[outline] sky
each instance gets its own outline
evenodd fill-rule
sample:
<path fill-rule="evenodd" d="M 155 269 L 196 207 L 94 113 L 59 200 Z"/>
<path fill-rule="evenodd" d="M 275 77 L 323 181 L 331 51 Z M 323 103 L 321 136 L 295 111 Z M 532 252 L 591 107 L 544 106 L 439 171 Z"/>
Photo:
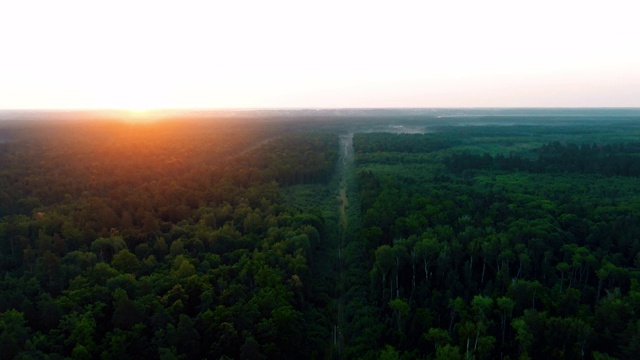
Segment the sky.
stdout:
<path fill-rule="evenodd" d="M 640 4 L 634 1 L 546 0 L 527 1 L 461 0 L 435 1 L 330 1 L 241 1 L 116 1 L 23 1 L 0 1 L 0 109 L 62 109 L 247 108 L 531 107 L 640 107 Z"/>

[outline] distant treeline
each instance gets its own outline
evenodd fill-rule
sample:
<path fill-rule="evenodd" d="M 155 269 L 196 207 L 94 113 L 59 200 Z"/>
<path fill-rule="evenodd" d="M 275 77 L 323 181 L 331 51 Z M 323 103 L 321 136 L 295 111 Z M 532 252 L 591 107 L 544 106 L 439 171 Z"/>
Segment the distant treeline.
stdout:
<path fill-rule="evenodd" d="M 451 146 L 451 142 L 426 136 L 423 134 L 400 134 L 378 133 L 360 133 L 354 135 L 354 144 L 356 153 L 389 152 L 420 153 L 440 150 Z"/>
<path fill-rule="evenodd" d="M 569 172 L 579 173 L 598 174 L 609 176 L 640 176 L 640 143 L 628 143 L 599 145 L 595 144 L 584 144 L 579 146 L 575 144 L 563 144 L 559 142 L 551 142 L 535 150 L 530 158 L 512 154 L 506 156 L 499 154 L 492 156 L 486 152 L 482 155 L 467 152 L 452 154 L 445 162 L 449 170 L 455 173 L 460 173 L 466 170 L 485 169 L 512 171 L 517 170 L 538 173 Z"/>

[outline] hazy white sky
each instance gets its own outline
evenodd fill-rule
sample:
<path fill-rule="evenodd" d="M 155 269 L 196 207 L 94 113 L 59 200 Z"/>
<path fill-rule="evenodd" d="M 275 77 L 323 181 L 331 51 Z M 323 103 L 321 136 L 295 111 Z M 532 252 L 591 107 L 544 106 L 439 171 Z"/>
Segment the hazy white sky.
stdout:
<path fill-rule="evenodd" d="M 640 4 L 636 1 L 565 1 L 561 0 L 511 1 L 347 1 L 143 1 L 33 1 L 0 1 L 0 108 L 108 108 L 385 107 L 640 106 Z"/>

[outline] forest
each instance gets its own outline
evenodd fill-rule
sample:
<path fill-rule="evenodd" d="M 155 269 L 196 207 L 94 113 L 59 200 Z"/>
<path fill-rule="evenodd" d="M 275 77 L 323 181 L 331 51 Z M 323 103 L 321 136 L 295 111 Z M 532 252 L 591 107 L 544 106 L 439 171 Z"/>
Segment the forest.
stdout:
<path fill-rule="evenodd" d="M 607 115 L 536 117 L 517 115 L 439 118 L 431 114 L 397 116 L 388 111 L 379 116 L 328 114 L 295 114 L 197 119 L 177 118 L 138 124 L 109 119 L 52 121 L 42 120 L 0 121 L 0 354 L 6 359 L 304 359 L 628 359 L 640 351 L 640 117 Z M 423 131 L 407 134 L 386 130 L 394 123 Z"/>
<path fill-rule="evenodd" d="M 633 358 L 640 350 L 640 316 L 637 312 L 640 296 L 640 226 L 637 169 L 640 164 L 640 155 L 633 134 L 610 134 L 606 142 L 602 142 L 603 130 L 559 129 L 552 133 L 549 128 L 506 126 L 502 128 L 439 129 L 437 133 L 419 135 L 357 134 L 354 140 L 361 203 L 363 264 L 367 270 L 372 317 L 362 328 L 373 328 L 377 343 L 388 342 L 381 351 L 405 358 L 466 359 L 519 358 L 559 358 L 592 359 Z M 434 143 L 417 151 L 431 137 Z M 442 150 L 442 143 L 451 145 Z"/>
<path fill-rule="evenodd" d="M 103 123 L 5 125 L 3 131 L 11 141 L 0 144 L 2 217 L 0 224 L 2 281 L 0 287 L 0 352 L 4 358 L 106 358 L 302 358 L 329 347 L 322 296 L 317 298 L 312 280 L 315 257 L 328 231 L 320 213 L 302 212 L 281 202 L 280 186 L 324 182 L 333 175 L 337 153 L 337 137 L 328 134 L 292 133 L 272 142 L 260 143 L 282 129 L 277 125 L 245 123 L 241 124 L 215 123 L 138 125 Z"/>

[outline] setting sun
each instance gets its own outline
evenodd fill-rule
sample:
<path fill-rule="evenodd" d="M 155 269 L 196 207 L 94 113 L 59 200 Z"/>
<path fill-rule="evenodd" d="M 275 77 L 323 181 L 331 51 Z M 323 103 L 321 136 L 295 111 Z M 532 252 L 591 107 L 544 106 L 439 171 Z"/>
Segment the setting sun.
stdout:
<path fill-rule="evenodd" d="M 151 116 L 152 110 L 150 109 L 123 109 L 124 114 L 123 115 L 124 118 L 123 121 L 129 123 L 147 123 L 154 122 L 154 120 Z"/>

